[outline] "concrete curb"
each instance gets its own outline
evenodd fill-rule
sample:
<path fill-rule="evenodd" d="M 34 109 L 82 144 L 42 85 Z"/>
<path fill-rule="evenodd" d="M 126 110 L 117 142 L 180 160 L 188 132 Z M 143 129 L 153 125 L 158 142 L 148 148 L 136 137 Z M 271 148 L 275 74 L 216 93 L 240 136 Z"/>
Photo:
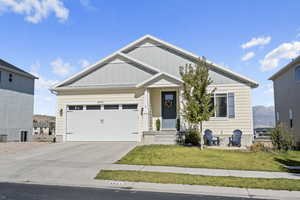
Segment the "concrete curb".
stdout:
<path fill-rule="evenodd" d="M 140 182 L 126 182 L 122 181 L 100 180 L 83 180 L 81 184 L 61 181 L 56 180 L 56 182 L 52 181 L 43 182 L 27 181 L 22 180 L 16 181 L 17 180 L 7 181 L 7 180 L 2 182 L 13 183 L 32 184 L 47 185 L 58 186 L 81 187 L 93 188 L 110 189 L 124 190 L 143 191 L 152 192 L 175 193 L 181 194 L 202 195 L 216 196 L 233 197 L 249 198 L 268 199 L 275 199 L 294 200 L 299 199 L 300 195 L 300 191 L 273 190 L 256 189 L 238 188 L 227 187 L 207 186 L 193 185 L 171 184 L 163 184 Z"/>

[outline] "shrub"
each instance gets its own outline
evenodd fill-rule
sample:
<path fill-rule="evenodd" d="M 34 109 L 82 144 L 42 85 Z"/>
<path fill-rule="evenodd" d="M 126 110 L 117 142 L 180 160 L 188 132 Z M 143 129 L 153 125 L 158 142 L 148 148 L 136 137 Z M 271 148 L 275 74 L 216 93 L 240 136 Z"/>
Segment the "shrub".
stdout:
<path fill-rule="evenodd" d="M 292 134 L 282 123 L 277 125 L 276 126 L 271 132 L 271 138 L 274 149 L 280 151 L 287 151 L 292 149 L 293 147 L 293 139 Z"/>
<path fill-rule="evenodd" d="M 261 143 L 256 143 L 250 146 L 250 151 L 255 152 L 257 152 L 268 151 L 268 148 L 263 145 L 265 144 Z"/>
<path fill-rule="evenodd" d="M 160 119 L 157 119 L 156 122 L 156 130 L 159 131 L 160 130 L 161 122 L 160 124 Z"/>
<path fill-rule="evenodd" d="M 185 144 L 189 144 L 196 145 L 198 146 L 200 143 L 200 138 L 198 133 L 196 129 L 190 129 L 186 132 L 185 139 Z"/>

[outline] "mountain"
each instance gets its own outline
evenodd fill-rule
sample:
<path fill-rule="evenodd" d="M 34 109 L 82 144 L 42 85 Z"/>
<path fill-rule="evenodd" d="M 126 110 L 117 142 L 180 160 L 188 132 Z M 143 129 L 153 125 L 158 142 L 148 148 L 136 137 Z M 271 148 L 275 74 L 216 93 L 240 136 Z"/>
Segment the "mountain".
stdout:
<path fill-rule="evenodd" d="M 256 105 L 258 106 L 253 106 L 253 116 L 254 128 L 272 127 L 276 126 L 275 125 L 275 115 L 274 106 L 270 106 Z"/>

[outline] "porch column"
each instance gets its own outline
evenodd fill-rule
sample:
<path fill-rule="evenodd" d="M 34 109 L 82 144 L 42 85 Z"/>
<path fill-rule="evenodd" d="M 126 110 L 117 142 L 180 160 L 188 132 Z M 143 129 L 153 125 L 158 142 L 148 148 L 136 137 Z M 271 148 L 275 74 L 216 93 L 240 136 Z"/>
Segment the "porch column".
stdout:
<path fill-rule="evenodd" d="M 184 120 L 182 116 L 182 110 L 184 105 L 183 104 L 183 91 L 182 87 L 179 87 L 178 90 L 178 95 L 179 107 L 178 114 L 177 114 L 179 118 L 180 122 L 180 131 L 183 130 L 184 124 L 183 126 Z"/>
<path fill-rule="evenodd" d="M 150 111 L 150 93 L 148 88 L 146 88 L 144 92 L 144 110 L 143 114 L 144 122 L 144 131 L 149 131 L 149 125 L 150 115 L 149 117 Z"/>

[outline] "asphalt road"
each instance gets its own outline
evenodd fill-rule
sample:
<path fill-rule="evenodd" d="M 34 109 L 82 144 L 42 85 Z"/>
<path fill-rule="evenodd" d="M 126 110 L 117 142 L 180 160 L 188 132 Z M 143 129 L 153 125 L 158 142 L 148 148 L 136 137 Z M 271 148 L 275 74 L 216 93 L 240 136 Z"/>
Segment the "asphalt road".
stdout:
<path fill-rule="evenodd" d="M 36 185 L 26 184 L 4 183 L 0 183 L 0 200 L 117 200 L 121 199 L 124 200 L 184 200 L 236 200 L 247 199 L 245 198 L 222 197 L 214 196 L 195 195 L 179 194 L 164 193 L 148 192 L 136 191 L 132 190 L 108 189 L 89 188 L 73 187 L 58 186 Z"/>

